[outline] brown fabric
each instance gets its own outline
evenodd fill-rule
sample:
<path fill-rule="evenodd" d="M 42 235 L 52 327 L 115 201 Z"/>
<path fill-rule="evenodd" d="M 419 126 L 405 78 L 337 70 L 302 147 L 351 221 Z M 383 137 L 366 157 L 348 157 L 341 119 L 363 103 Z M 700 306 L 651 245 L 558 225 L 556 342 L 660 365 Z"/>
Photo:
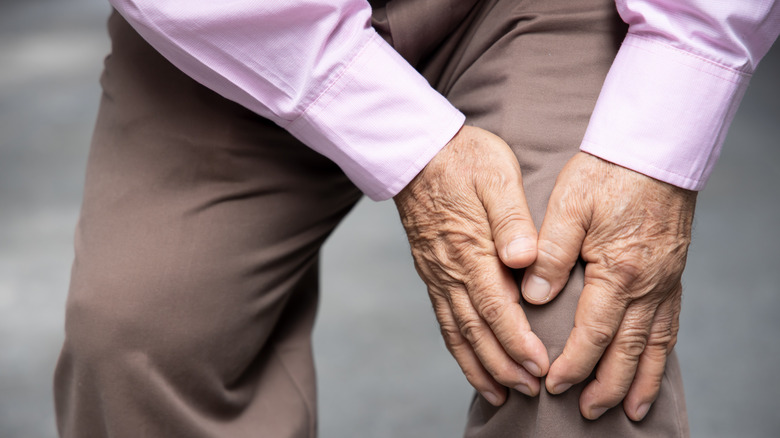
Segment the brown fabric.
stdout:
<path fill-rule="evenodd" d="M 89 159 L 83 207 L 76 238 L 76 256 L 67 308 L 66 339 L 55 376 L 55 396 L 59 429 L 62 437 L 313 437 L 316 433 L 316 397 L 310 335 L 317 301 L 317 257 L 322 242 L 361 195 L 334 164 L 308 149 L 273 124 L 203 88 L 166 62 L 116 14 L 109 20 L 113 46 L 102 80 L 104 94 Z M 468 122 L 497 133 L 513 147 L 524 173 L 524 183 L 536 224 L 540 224 L 557 172 L 577 150 L 602 82 L 624 32 L 611 0 L 460 1 L 454 0 L 396 0 L 375 2 L 375 27 L 451 101 L 467 115 Z M 679 370 L 675 356 L 670 359 L 661 394 L 645 421 L 633 424 L 618 407 L 593 423 L 582 418 L 578 410 L 579 386 L 560 396 L 528 397 L 513 391 L 504 407 L 494 408 L 476 396 L 469 413 L 466 437 L 687 436 L 687 422 Z M 582 266 L 577 266 L 565 291 L 549 305 L 526 308 L 531 324 L 555 358 L 561 351 L 571 326 L 582 281 Z"/>
<path fill-rule="evenodd" d="M 102 80 L 104 92 L 89 159 L 83 206 L 76 236 L 76 255 L 67 307 L 66 340 L 56 373 L 56 401 L 60 433 L 66 437 L 243 437 L 256 436 L 309 437 L 316 433 L 316 398 L 310 337 L 316 307 L 318 250 L 325 238 L 361 195 L 336 166 L 266 120 L 194 83 L 155 52 L 116 14 L 109 20 L 113 46 Z"/>
<path fill-rule="evenodd" d="M 557 174 L 569 158 L 577 152 L 602 83 L 625 32 L 612 0 L 539 0 L 535 1 L 487 1 L 471 14 L 470 23 L 453 36 L 421 66 L 422 72 L 452 103 L 467 115 L 467 122 L 494 132 L 511 145 L 521 165 L 525 190 L 535 223 L 540 226 Z M 688 435 L 687 417 L 678 363 L 674 354 L 669 362 L 660 397 L 642 423 L 631 422 L 620 407 L 611 410 L 597 421 L 586 421 L 579 413 L 578 397 L 585 384 L 576 386 L 563 395 L 553 396 L 544 391 L 538 398 L 530 398 L 512 390 L 505 406 L 494 408 L 480 397 L 476 397 L 470 411 L 466 437 L 675 437 Z M 524 306 L 532 327 L 547 347 L 551 361 L 560 354 L 573 324 L 574 313 L 583 283 L 584 265 L 575 267 L 568 285 L 554 301 L 544 306 Z M 517 272 L 518 282 L 523 272 Z"/>

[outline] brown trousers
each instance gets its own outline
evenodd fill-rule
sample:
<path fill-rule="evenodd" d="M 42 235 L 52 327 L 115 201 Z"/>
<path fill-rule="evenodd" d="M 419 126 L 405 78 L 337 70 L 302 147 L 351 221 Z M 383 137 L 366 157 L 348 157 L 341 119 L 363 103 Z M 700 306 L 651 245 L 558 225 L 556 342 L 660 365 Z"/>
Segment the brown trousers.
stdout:
<path fill-rule="evenodd" d="M 55 397 L 59 431 L 63 437 L 313 437 L 316 433 L 316 404 L 311 335 L 317 299 L 318 254 L 323 241 L 362 195 L 337 167 L 268 121 L 197 84 L 156 53 L 115 13 L 108 22 L 113 45 L 101 81 L 104 92 L 89 158 L 82 212 L 76 234 L 76 252 L 66 316 L 66 338 L 55 376 Z M 624 32 L 612 0 L 395 0 L 375 3 L 375 27 L 441 92 L 476 125 L 498 134 L 511 145 L 523 169 L 525 187 L 536 224 L 540 223 L 558 171 L 577 150 L 600 87 Z M 595 422 L 582 419 L 577 407 L 582 384 L 562 395 L 530 398 L 511 390 L 507 403 L 498 409 L 476 396 L 470 409 L 466 437 L 675 437 L 689 434 L 678 363 L 671 355 L 659 398 L 644 421 L 635 424 L 617 407 Z M 549 305 L 525 308 L 532 326 L 554 358 L 559 355 L 570 330 L 583 278 L 583 266 L 577 266 L 565 291 Z"/>

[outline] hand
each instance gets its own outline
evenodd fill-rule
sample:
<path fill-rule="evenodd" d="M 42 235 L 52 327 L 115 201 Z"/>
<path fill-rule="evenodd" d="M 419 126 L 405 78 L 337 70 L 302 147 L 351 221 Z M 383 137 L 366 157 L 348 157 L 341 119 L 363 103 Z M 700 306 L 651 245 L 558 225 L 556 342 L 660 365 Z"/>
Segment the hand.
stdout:
<path fill-rule="evenodd" d="M 539 376 L 546 374 L 549 364 L 546 349 L 538 337 L 533 333 L 519 303 L 519 291 L 507 267 L 520 268 L 530 265 L 536 257 L 536 231 L 526 204 L 518 162 L 508 145 L 495 135 L 478 128 L 465 126 L 433 159 L 417 177 L 394 198 L 408 236 L 417 271 L 426 285 L 447 347 L 458 363 L 469 382 L 494 406 L 504 404 L 507 386 L 534 397 L 540 390 Z"/>
<path fill-rule="evenodd" d="M 580 153 L 570 160 L 558 176 L 539 235 L 537 261 L 526 271 L 522 285 L 523 295 L 529 303 L 541 304 L 553 299 L 566 283 L 570 272 L 581 253 L 586 264 L 585 283 L 575 315 L 574 327 L 560 356 L 553 362 L 546 380 L 548 392 L 558 394 L 587 378 L 597 364 L 596 379 L 587 385 L 580 396 L 580 410 L 587 419 L 595 419 L 622 401 L 626 414 L 635 422 L 644 418 L 659 391 L 667 357 L 676 342 L 681 300 L 681 280 L 691 236 L 691 229 L 696 193 L 675 187 L 584 153 Z"/>

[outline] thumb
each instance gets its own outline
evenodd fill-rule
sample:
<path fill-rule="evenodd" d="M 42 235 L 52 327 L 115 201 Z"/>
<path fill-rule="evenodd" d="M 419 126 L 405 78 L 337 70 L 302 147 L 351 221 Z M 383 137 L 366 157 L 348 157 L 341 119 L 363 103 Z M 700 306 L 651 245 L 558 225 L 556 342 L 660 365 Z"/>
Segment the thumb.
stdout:
<path fill-rule="evenodd" d="M 585 207 L 581 197 L 562 187 L 567 183 L 559 179 L 552 193 L 539 234 L 536 261 L 526 271 L 520 288 L 526 301 L 533 304 L 543 304 L 555 298 L 568 281 L 571 271 L 579 256 L 587 230 L 589 215 L 584 211 Z"/>
<path fill-rule="evenodd" d="M 512 174 L 500 188 L 493 185 L 491 190 L 487 190 L 483 192 L 482 200 L 498 255 L 506 266 L 517 269 L 529 266 L 536 258 L 537 247 L 536 243 L 537 233 L 525 197 L 519 165 L 515 165 L 511 171 Z"/>

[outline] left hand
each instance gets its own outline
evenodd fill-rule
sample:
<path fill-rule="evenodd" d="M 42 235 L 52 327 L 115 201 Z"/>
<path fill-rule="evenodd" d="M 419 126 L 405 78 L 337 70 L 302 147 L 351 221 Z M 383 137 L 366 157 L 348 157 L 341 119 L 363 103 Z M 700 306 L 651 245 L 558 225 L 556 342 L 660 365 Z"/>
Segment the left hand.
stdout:
<path fill-rule="evenodd" d="M 567 282 L 571 270 L 580 255 L 586 263 L 585 283 L 575 315 L 574 327 L 561 354 L 552 364 L 546 380 L 546 388 L 550 393 L 557 394 L 586 379 L 598 363 L 595 380 L 586 386 L 580 397 L 580 409 L 584 418 L 595 419 L 622 401 L 625 412 L 634 421 L 642 420 L 657 397 L 668 356 L 676 342 L 681 300 L 681 276 L 685 265 L 697 192 L 681 189 L 581 152 L 571 159 L 558 176 L 539 235 L 537 261 L 526 271 L 522 286 L 523 295 L 529 303 L 542 304 L 554 298 Z"/>

